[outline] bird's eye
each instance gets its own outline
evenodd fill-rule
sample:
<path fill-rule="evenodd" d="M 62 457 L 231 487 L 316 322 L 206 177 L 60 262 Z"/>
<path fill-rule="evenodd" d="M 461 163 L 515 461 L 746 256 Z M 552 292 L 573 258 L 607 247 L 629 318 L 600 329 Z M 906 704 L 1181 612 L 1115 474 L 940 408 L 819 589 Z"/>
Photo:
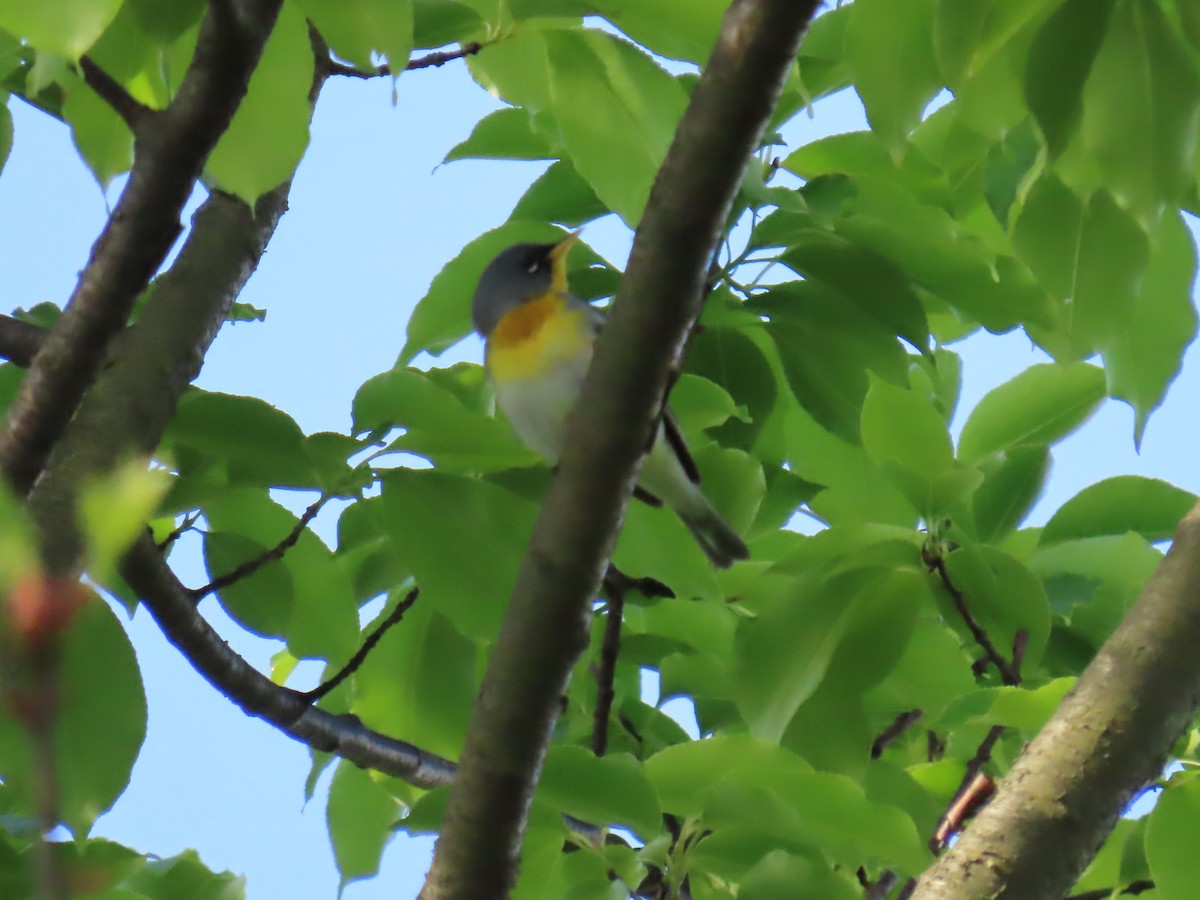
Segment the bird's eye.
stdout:
<path fill-rule="evenodd" d="M 530 274 L 536 274 L 541 269 L 542 265 L 541 261 L 536 258 L 531 258 L 526 264 L 526 271 Z"/>

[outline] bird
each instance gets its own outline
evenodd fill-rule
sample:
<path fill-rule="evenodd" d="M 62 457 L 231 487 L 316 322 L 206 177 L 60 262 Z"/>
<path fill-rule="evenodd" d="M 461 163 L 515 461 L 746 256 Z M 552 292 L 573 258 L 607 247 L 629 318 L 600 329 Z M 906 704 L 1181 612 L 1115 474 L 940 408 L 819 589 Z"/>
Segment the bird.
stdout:
<path fill-rule="evenodd" d="M 567 281 L 566 255 L 580 234 L 576 230 L 555 243 L 520 243 L 501 251 L 484 269 L 472 299 L 472 325 L 485 341 L 485 369 L 494 389 L 495 399 L 521 440 L 553 467 L 561 452 L 566 417 L 580 392 L 593 352 L 594 342 L 605 321 L 604 312 L 571 293 Z M 675 512 L 714 565 L 723 569 L 750 556 L 747 546 L 702 492 L 697 468 L 674 416 L 664 407 L 652 445 L 644 461 L 634 495 L 653 506 L 665 505 Z"/>

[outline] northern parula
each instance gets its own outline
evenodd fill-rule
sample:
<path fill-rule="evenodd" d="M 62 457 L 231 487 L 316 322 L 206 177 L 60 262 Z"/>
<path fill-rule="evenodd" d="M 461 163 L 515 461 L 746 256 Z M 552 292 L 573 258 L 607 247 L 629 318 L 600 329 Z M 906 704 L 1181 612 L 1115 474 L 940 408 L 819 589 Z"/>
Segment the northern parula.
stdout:
<path fill-rule="evenodd" d="M 575 232 L 554 244 L 519 244 L 502 251 L 484 270 L 472 301 L 473 326 L 486 341 L 485 368 L 493 384 L 497 401 L 520 438 L 553 466 L 559 458 L 566 416 L 580 391 L 592 355 L 594 341 L 604 322 L 604 313 L 568 291 L 565 256 L 579 234 Z M 671 411 L 666 410 L 639 475 L 636 496 L 654 505 L 666 504 L 677 514 L 715 565 L 724 568 L 749 555 L 746 545 L 720 515 L 699 488 L 699 473 Z"/>

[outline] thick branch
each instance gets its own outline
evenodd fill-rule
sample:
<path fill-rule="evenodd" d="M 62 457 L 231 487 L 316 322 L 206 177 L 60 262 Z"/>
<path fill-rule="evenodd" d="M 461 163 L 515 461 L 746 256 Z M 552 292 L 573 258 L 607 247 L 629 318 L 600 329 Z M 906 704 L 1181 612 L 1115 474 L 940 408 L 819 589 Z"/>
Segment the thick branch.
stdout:
<path fill-rule="evenodd" d="M 335 716 L 311 705 L 307 695 L 277 685 L 234 652 L 198 613 L 188 591 L 177 580 L 148 535 L 140 539 L 122 564 L 122 573 L 171 642 L 213 686 L 248 714 L 268 721 L 283 732 L 317 750 L 337 754 L 365 768 L 374 769 L 426 789 L 446 785 L 453 777 L 453 763 L 408 744 L 367 729 L 354 715 Z"/>
<path fill-rule="evenodd" d="M 134 302 L 164 260 L 180 229 L 179 216 L 208 155 L 236 111 L 275 19 L 282 0 L 226 0 L 212 3 L 202 23 L 193 59 L 172 104 L 154 117 L 153 128 L 140 128 L 135 141 L 135 162 L 125 189 L 95 245 L 64 312 L 42 345 L 10 409 L 0 443 L 0 469 L 20 496 L 28 493 L 66 427 L 106 353 L 110 340 L 125 325 Z"/>
<path fill-rule="evenodd" d="M 11 316 L 0 315 L 0 356 L 20 367 L 24 368 L 29 366 L 49 331 L 42 327 L 25 322 Z"/>
<path fill-rule="evenodd" d="M 171 269 L 156 279 L 154 291 L 137 321 L 114 340 L 109 360 L 72 422 L 30 498 L 31 511 L 41 533 L 45 563 L 56 571 L 67 571 L 77 564 L 81 547 L 74 523 L 80 485 L 133 456 L 147 456 L 155 450 L 185 388 L 199 373 L 204 354 L 227 317 L 231 305 L 253 271 L 287 204 L 287 184 L 261 198 L 254 212 L 237 198 L 216 192 L 195 213 L 191 231 Z"/>
<path fill-rule="evenodd" d="M 1102 647 L 1073 690 L 1002 781 L 995 796 L 941 860 L 922 877 L 914 896 L 918 900 L 1045 900 L 1064 896 L 1105 838 L 1132 796 L 1146 783 L 1159 776 L 1172 744 L 1200 709 L 1200 583 L 1200 503 L 1180 523 L 1171 549 L 1115 632 Z"/>
<path fill-rule="evenodd" d="M 590 608 L 676 358 L 698 314 L 710 259 L 750 154 L 755 149 L 795 54 L 801 33 L 818 5 L 817 0 L 735 0 L 725 17 L 714 51 L 695 89 L 650 196 L 626 272 L 576 407 L 587 409 L 587 417 L 573 413 L 568 418 L 564 447 L 520 571 L 474 712 L 423 896 L 427 900 L 504 897 L 513 885 L 526 814 L 569 671 L 586 644 Z"/>

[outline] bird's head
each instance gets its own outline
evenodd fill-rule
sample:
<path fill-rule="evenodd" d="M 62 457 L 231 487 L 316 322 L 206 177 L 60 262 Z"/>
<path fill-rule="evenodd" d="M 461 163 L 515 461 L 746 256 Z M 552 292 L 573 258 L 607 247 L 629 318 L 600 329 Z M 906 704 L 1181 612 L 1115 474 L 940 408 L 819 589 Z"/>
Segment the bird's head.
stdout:
<path fill-rule="evenodd" d="M 573 231 L 556 243 L 544 244 L 523 243 L 512 246 L 499 253 L 488 265 L 481 276 L 472 301 L 472 319 L 475 330 L 487 337 L 507 313 L 522 305 L 542 298 L 551 293 L 565 293 L 567 289 L 566 270 L 567 251 L 578 239 L 579 231 Z"/>

